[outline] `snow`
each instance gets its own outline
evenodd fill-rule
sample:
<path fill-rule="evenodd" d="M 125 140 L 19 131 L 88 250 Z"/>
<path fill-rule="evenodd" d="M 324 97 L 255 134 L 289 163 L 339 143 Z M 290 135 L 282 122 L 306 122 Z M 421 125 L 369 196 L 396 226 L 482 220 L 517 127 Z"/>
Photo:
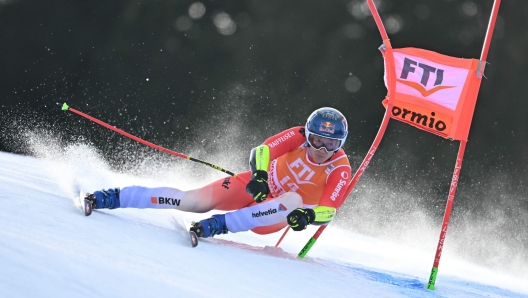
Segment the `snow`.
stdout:
<path fill-rule="evenodd" d="M 96 189 L 137 184 L 148 186 L 164 185 L 183 188 L 196 186 L 185 179 L 185 172 L 171 174 L 165 179 L 114 172 L 91 148 L 84 146 L 75 146 L 56 153 L 39 154 L 38 158 L 0 152 L 0 297 L 483 297 L 528 297 L 528 276 L 515 276 L 489 269 L 446 255 L 442 257 L 435 291 L 425 290 L 435 251 L 422 251 L 415 248 L 351 232 L 332 225 L 327 228 L 304 260 L 295 256 L 317 229 L 313 227 L 303 232 L 289 232 L 279 249 L 274 247 L 282 232 L 265 236 L 256 235 L 250 232 L 224 235 L 203 241 L 194 249 L 189 244 L 181 222 L 202 219 L 211 214 L 193 214 L 170 210 L 147 210 L 127 209 L 96 211 L 89 217 L 83 216 L 76 205 L 76 197 L 79 190 L 92 191 Z"/>

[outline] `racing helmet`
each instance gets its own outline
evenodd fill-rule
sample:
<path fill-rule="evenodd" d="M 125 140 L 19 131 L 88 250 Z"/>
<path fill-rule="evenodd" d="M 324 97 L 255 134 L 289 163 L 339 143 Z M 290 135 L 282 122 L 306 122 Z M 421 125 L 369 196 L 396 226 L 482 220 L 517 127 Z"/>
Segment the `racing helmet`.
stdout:
<path fill-rule="evenodd" d="M 348 134 L 348 124 L 343 114 L 336 109 L 328 107 L 323 107 L 315 111 L 309 116 L 305 126 L 305 132 L 307 143 L 316 150 L 320 150 L 324 148 L 327 152 L 331 151 L 336 152 L 342 147 Z"/>

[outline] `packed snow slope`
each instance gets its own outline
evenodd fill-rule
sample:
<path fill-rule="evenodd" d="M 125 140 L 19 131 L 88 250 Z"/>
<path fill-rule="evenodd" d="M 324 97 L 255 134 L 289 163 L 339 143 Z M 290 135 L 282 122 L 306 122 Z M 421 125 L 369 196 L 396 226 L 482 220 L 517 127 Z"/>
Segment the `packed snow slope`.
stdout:
<path fill-rule="evenodd" d="M 181 224 L 184 218 L 189 221 L 205 218 L 210 214 L 190 214 L 172 210 L 161 211 L 136 209 L 95 211 L 89 218 L 81 214 L 75 202 L 78 190 L 93 191 L 97 189 L 130 185 L 160 186 L 168 181 L 113 172 L 90 148 L 81 146 L 71 149 L 60 158 L 40 158 L 0 153 L 0 297 L 483 297 L 528 297 L 528 280 L 522 277 L 509 276 L 446 256 L 442 259 L 435 291 L 425 289 L 435 251 L 422 251 L 347 231 L 330 225 L 304 260 L 295 256 L 316 229 L 311 228 L 304 232 L 288 233 L 280 248 L 273 248 L 281 233 L 259 236 L 250 232 L 226 235 L 201 242 L 197 248 L 191 248 Z M 183 178 L 169 186 L 184 188 L 186 183 Z"/>

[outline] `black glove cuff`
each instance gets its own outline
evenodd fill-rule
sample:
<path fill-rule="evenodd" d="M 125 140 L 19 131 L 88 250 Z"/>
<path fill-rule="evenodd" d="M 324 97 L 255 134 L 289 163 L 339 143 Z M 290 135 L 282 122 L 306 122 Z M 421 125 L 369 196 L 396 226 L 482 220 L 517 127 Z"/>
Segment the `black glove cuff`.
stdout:
<path fill-rule="evenodd" d="M 253 174 L 252 179 L 262 179 L 266 181 L 268 180 L 268 175 L 267 171 L 261 170 L 256 170 L 256 171 L 251 174 Z"/>

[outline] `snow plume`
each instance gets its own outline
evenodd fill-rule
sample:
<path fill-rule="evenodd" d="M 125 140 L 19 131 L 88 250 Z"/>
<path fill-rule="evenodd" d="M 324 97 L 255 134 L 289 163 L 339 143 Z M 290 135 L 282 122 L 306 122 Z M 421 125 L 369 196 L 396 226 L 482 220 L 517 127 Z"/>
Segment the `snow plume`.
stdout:
<path fill-rule="evenodd" d="M 453 220 L 453 227 L 451 231 L 453 239 L 453 248 L 457 253 L 466 257 L 472 261 L 494 269 L 506 271 L 528 279 L 528 213 L 522 203 L 526 204 L 526 196 L 510 192 L 507 186 L 512 184 L 509 178 L 500 174 L 495 176 L 482 177 L 480 187 L 474 189 L 471 195 L 478 198 L 457 212 Z"/>
<path fill-rule="evenodd" d="M 337 215 L 336 224 L 347 229 L 429 252 L 424 267 L 431 269 L 437 246 L 458 147 L 456 143 L 442 140 L 438 141 L 434 135 L 423 135 L 421 131 L 409 129 L 405 124 L 394 123 L 386 135 L 376 155 L 352 193 Z M 462 261 L 475 263 L 493 270 L 528 278 L 528 220 L 526 195 L 516 192 L 523 186 L 516 185 L 513 178 L 521 176 L 497 169 L 493 171 L 468 157 L 463 164 L 440 263 L 440 272 L 446 269 L 449 257 L 453 256 Z M 352 155 L 351 162 L 354 172 L 360 164 L 360 159 Z M 438 152 L 426 151 L 436 141 Z M 405 139 L 410 141 L 402 142 L 401 132 L 409 134 Z M 454 265 L 451 270 L 462 270 Z M 495 176 L 489 173 L 500 173 Z"/>
<path fill-rule="evenodd" d="M 74 143 L 68 144 L 61 138 L 61 134 L 49 127 L 45 127 L 32 128 L 29 126 L 21 126 L 13 128 L 11 144 L 17 144 L 17 151 L 29 155 L 39 158 L 48 165 L 45 170 L 48 177 L 52 177 L 60 188 L 58 191 L 70 197 L 76 196 L 80 189 L 91 190 L 103 187 L 105 181 L 112 181 L 112 173 L 108 164 L 97 150 L 92 146 L 80 139 Z M 104 187 L 113 187 L 105 185 Z"/>
<path fill-rule="evenodd" d="M 84 126 L 72 127 L 66 127 L 38 120 L 40 116 L 28 111 L 15 110 L 1 120 L 2 143 L 12 152 L 36 157 L 50 164 L 46 173 L 54 178 L 68 195 L 74 195 L 81 189 L 88 192 L 104 188 L 120 187 L 136 184 L 146 186 L 170 186 L 182 189 L 194 188 L 211 180 L 190 179 L 198 172 L 217 172 L 202 165 L 195 166 L 192 162 L 158 151 L 109 131 L 104 131 L 106 139 L 95 144 L 88 140 L 93 138 L 88 131 L 83 131 Z"/>
<path fill-rule="evenodd" d="M 259 91 L 240 83 L 235 83 L 222 90 L 214 92 L 215 101 L 210 107 L 198 106 L 192 113 L 196 115 L 196 120 L 193 124 L 194 126 L 188 133 L 194 136 L 193 141 L 188 143 L 185 147 L 187 154 L 196 158 L 212 163 L 232 172 L 237 173 L 249 170 L 248 161 L 250 150 L 260 144 L 268 137 L 288 127 L 270 127 L 271 120 L 265 117 L 255 119 L 256 115 L 249 103 L 254 102 L 254 98 L 258 97 Z M 199 179 L 218 179 L 226 176 L 223 172 L 207 169 L 198 171 Z"/>
<path fill-rule="evenodd" d="M 528 214 L 514 205 L 521 200 L 512 200 L 515 194 L 498 193 L 493 191 L 492 183 L 480 199 L 479 208 L 463 206 L 460 202 L 457 206 L 457 200 L 462 202 L 467 199 L 462 191 L 456 196 L 440 265 L 440 271 L 456 272 L 462 270 L 467 262 L 475 263 L 493 270 L 521 277 L 528 278 L 527 234 Z M 424 251 L 430 254 L 421 260 L 423 268 L 431 268 L 438 242 L 447 193 L 443 203 L 433 207 L 423 200 L 423 194 L 420 195 L 418 189 L 427 189 L 429 184 L 417 182 L 415 188 L 397 187 L 392 183 L 365 175 L 336 217 L 336 225 L 354 231 Z M 451 257 L 457 258 L 459 264 L 447 260 Z"/>
<path fill-rule="evenodd" d="M 97 189 L 139 184 L 145 186 L 167 186 L 182 189 L 195 188 L 218 179 L 226 177 L 226 173 L 151 148 L 106 129 L 76 115 L 65 114 L 79 120 L 61 118 L 57 120 L 52 119 L 50 115 L 43 121 L 42 115 L 25 108 L 17 107 L 4 112 L 0 120 L 3 145 L 12 152 L 36 157 L 45 160 L 60 163 L 63 167 L 50 169 L 50 175 L 54 175 L 67 186 L 76 185 L 75 190 L 72 186 L 67 192 L 72 193 L 79 187 L 86 191 Z M 215 165 L 236 173 L 248 170 L 247 160 L 251 148 L 261 143 L 267 136 L 251 131 L 245 124 L 251 112 L 245 103 L 248 96 L 256 96 L 254 91 L 237 83 L 225 88 L 225 90 L 213 92 L 217 99 L 214 106 L 205 108 L 199 105 L 191 113 L 194 120 L 190 123 L 184 140 L 177 139 L 167 148 Z M 277 129 L 270 133 L 278 133 L 281 129 Z M 52 109 L 60 109 L 53 105 Z M 133 179 L 132 176 L 143 180 Z"/>
<path fill-rule="evenodd" d="M 430 249 L 433 257 L 438 237 L 440 225 L 435 226 L 435 222 L 430 215 L 421 208 L 422 204 L 421 199 L 410 192 L 401 189 L 395 190 L 391 184 L 385 181 L 371 178 L 366 175 L 362 179 L 362 183 L 358 183 L 352 194 L 342 207 L 336 220 L 338 225 L 351 230 L 396 242 L 404 243 L 422 249 Z"/>

